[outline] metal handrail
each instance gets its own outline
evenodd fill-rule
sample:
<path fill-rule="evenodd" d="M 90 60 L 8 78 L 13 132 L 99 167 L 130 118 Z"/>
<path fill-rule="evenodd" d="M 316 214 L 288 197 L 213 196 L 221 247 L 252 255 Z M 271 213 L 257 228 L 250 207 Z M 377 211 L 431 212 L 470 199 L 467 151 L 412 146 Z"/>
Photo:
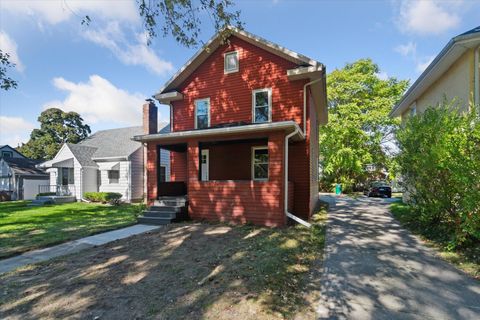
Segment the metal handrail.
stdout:
<path fill-rule="evenodd" d="M 70 196 L 75 195 L 75 185 L 39 185 L 38 188 L 39 194 L 46 193 L 52 193 L 57 196 Z"/>

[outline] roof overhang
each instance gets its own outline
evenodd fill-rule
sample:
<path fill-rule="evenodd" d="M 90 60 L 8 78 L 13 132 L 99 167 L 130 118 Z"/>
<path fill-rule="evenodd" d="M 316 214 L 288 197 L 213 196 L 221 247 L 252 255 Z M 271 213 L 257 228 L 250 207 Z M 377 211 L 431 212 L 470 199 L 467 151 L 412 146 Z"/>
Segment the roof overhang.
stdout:
<path fill-rule="evenodd" d="M 47 161 L 37 165 L 37 167 L 42 168 L 61 168 L 59 167 L 73 168 L 74 166 L 74 157 L 62 160 L 55 160 L 55 159 Z"/>
<path fill-rule="evenodd" d="M 294 63 L 303 67 L 312 67 L 311 71 L 324 69 L 323 65 L 317 61 L 295 52 L 262 38 L 240 29 L 230 26 L 218 32 L 189 60 L 186 63 L 154 96 L 159 102 L 167 104 L 175 99 L 181 99 L 180 94 L 176 88 L 182 83 L 219 47 L 224 43 L 225 35 L 233 35 L 247 42 Z M 299 74 L 307 71 L 298 70 Z M 295 78 L 295 73 L 291 75 Z"/>
<path fill-rule="evenodd" d="M 98 164 L 99 170 L 104 171 L 115 170 L 119 170 L 120 168 L 120 162 L 100 162 L 96 164 Z"/>
<path fill-rule="evenodd" d="M 134 141 L 145 142 L 155 141 L 161 143 L 166 143 L 164 144 L 183 142 L 191 138 L 213 138 L 217 136 L 233 136 L 241 134 L 259 133 L 263 133 L 275 131 L 285 131 L 286 134 L 297 132 L 291 139 L 297 141 L 303 140 L 304 138 L 297 123 L 293 121 L 284 121 L 280 122 L 253 124 L 230 127 L 205 129 L 184 131 L 180 131 L 169 133 L 159 134 L 161 133 L 154 134 L 135 136 L 132 138 Z"/>
<path fill-rule="evenodd" d="M 458 59 L 468 50 L 476 47 L 480 45 L 480 33 L 478 32 L 460 35 L 452 39 L 448 43 L 430 64 L 404 95 L 400 101 L 389 114 L 392 117 L 397 117 L 404 113 L 423 92 L 427 89 L 443 74 L 447 71 L 454 62 Z"/>

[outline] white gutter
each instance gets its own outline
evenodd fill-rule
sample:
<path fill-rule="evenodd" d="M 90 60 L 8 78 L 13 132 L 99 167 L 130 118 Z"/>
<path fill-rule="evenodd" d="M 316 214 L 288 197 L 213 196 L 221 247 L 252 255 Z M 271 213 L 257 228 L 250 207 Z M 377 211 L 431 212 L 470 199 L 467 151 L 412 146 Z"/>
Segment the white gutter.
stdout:
<path fill-rule="evenodd" d="M 289 150 L 288 146 L 288 142 L 290 138 L 298 133 L 299 133 L 300 129 L 297 127 L 294 132 L 291 133 L 286 136 L 285 137 L 285 157 L 284 161 L 285 165 L 284 164 L 285 169 L 284 180 L 284 190 L 285 188 L 284 195 L 284 207 L 285 215 L 295 221 L 307 227 L 311 227 L 311 224 L 296 216 L 289 212 L 288 211 L 288 150 Z"/>
<path fill-rule="evenodd" d="M 303 88 L 303 103 L 304 107 L 303 114 L 303 131 L 302 136 L 305 136 L 306 132 L 306 119 L 307 101 L 307 90 L 306 92 L 307 87 L 324 79 L 323 78 L 322 76 L 321 78 L 314 80 L 305 84 Z"/>
<path fill-rule="evenodd" d="M 157 140 L 191 138 L 200 137 L 204 138 L 204 137 L 230 134 L 228 135 L 245 133 L 262 132 L 293 129 L 294 132 L 301 133 L 301 130 L 297 131 L 300 128 L 296 122 L 289 120 L 290 121 L 274 122 L 237 126 L 221 128 L 214 128 L 197 130 L 179 131 L 169 133 L 151 134 L 135 136 L 131 140 L 144 142 Z M 304 138 L 303 133 L 300 138 Z"/>

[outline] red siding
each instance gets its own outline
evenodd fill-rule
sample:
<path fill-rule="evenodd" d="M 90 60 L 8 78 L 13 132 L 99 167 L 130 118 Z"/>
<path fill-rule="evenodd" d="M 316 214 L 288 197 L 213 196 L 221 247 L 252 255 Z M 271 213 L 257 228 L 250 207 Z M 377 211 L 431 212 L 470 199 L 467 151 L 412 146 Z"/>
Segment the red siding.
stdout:
<path fill-rule="evenodd" d="M 278 226 L 286 224 L 283 206 L 284 193 L 283 178 L 284 132 L 270 134 L 268 143 L 269 153 L 269 180 L 265 182 L 261 181 L 213 181 L 203 182 L 198 180 L 199 163 L 198 152 L 198 140 L 192 140 L 188 142 L 188 162 L 189 182 L 188 186 L 189 206 L 189 215 L 194 219 L 202 219 L 228 221 L 243 223 L 249 221 L 253 223 L 271 226 Z M 223 163 L 222 166 L 228 166 L 228 163 Z"/>
<path fill-rule="evenodd" d="M 187 156 L 186 152 L 177 152 L 171 151 L 170 154 L 171 163 L 170 164 L 171 181 L 176 181 L 174 182 L 182 181 L 186 182 L 188 181 L 187 176 Z"/>
<path fill-rule="evenodd" d="M 146 168 L 147 174 L 147 202 L 150 203 L 157 198 L 157 166 L 156 168 L 157 162 L 157 145 L 153 142 L 149 142 L 147 145 L 147 164 Z"/>
<path fill-rule="evenodd" d="M 212 126 L 222 123 L 243 121 L 252 122 L 252 90 L 264 88 L 272 88 L 272 121 L 295 120 L 303 130 L 303 86 L 308 80 L 289 81 L 286 75 L 287 70 L 297 67 L 293 62 L 288 61 L 235 37 L 230 37 L 230 43 L 220 47 L 190 76 L 177 88 L 184 96 L 183 100 L 172 102 L 172 131 L 194 130 L 194 99 L 210 98 L 210 114 Z M 250 177 L 250 152 L 240 151 L 240 147 L 236 145 L 213 147 L 210 156 L 210 179 L 220 179 L 228 175 L 233 181 L 214 181 L 202 182 L 198 180 L 199 169 L 198 144 L 199 140 L 188 140 L 187 154 L 172 152 L 171 175 L 173 181 L 184 181 L 188 182 L 189 210 L 190 216 L 195 219 L 209 219 L 242 222 L 250 221 L 254 223 L 276 226 L 285 224 L 284 206 L 284 132 L 270 134 L 268 143 L 270 156 L 269 181 L 265 182 L 235 180 Z M 288 190 L 289 210 L 300 217 L 306 219 L 310 218 L 317 195 L 317 185 L 318 145 L 318 134 L 316 116 L 311 96 L 307 108 L 306 141 L 291 143 L 289 147 L 289 172 L 288 179 L 292 183 Z M 238 50 L 240 59 L 239 72 L 224 74 L 224 52 Z M 149 156 L 148 175 L 149 197 L 156 195 L 156 170 L 149 169 L 153 156 Z M 199 139 L 204 142 L 211 139 Z M 236 139 L 244 138 L 240 135 Z M 248 163 L 248 167 L 241 164 Z"/>
<path fill-rule="evenodd" d="M 289 81 L 286 75 L 288 69 L 296 68 L 295 64 L 237 38 L 232 36 L 229 45 L 225 45 L 219 48 L 179 87 L 179 91 L 185 96 L 183 100 L 173 102 L 173 131 L 189 130 L 194 128 L 194 99 L 210 98 L 211 125 L 222 123 L 242 121 L 252 122 L 252 90 L 264 88 L 272 88 L 272 121 L 295 120 L 302 126 L 303 118 L 303 86 L 307 80 Z M 239 72 L 224 74 L 224 52 L 239 50 Z"/>

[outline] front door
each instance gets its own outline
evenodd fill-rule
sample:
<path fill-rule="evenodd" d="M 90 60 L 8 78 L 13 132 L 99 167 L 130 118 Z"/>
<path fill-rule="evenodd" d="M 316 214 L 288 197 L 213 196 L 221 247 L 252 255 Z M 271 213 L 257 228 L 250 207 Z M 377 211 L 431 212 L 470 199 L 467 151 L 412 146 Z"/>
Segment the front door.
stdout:
<path fill-rule="evenodd" d="M 207 149 L 202 149 L 201 152 L 201 180 L 204 181 L 208 181 L 209 179 L 209 150 Z"/>

